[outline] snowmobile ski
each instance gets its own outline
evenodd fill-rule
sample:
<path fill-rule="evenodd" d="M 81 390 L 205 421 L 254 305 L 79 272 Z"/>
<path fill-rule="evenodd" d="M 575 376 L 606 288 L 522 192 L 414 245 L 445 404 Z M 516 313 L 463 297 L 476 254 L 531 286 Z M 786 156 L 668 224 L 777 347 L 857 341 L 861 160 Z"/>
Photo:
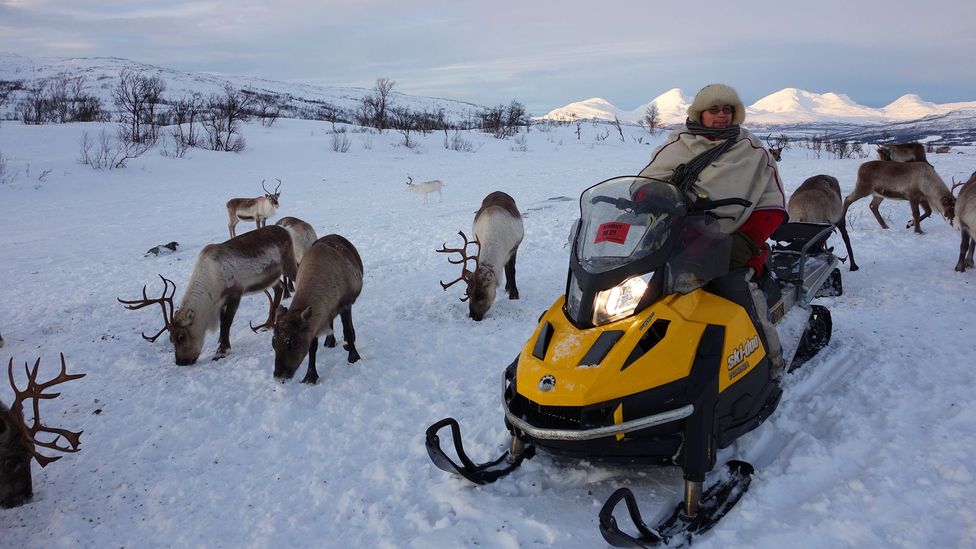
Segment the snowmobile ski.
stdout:
<path fill-rule="evenodd" d="M 695 536 L 702 534 L 716 524 L 739 500 L 749 487 L 753 468 L 748 462 L 734 460 L 728 462 L 728 478 L 721 480 L 709 488 L 702 497 L 698 513 L 693 518 L 684 514 L 684 502 L 678 504 L 672 514 L 653 529 L 648 527 L 643 521 L 634 494 L 627 488 L 620 488 L 610 496 L 600 512 L 599 517 L 601 534 L 608 543 L 616 547 L 655 547 L 661 545 L 672 547 L 684 547 L 691 544 Z M 625 502 L 631 519 L 639 533 L 639 537 L 634 537 L 620 530 L 613 515 L 614 510 L 621 500 Z"/>
<path fill-rule="evenodd" d="M 463 449 L 458 421 L 449 417 L 436 422 L 426 430 L 426 447 L 431 461 L 439 468 L 447 472 L 459 474 L 473 483 L 481 485 L 491 483 L 502 477 L 507 475 L 520 466 L 523 460 L 533 457 L 535 452 L 534 446 L 513 445 L 518 447 L 516 452 L 508 450 L 498 458 L 492 461 L 480 464 L 474 463 L 466 454 Z M 450 427 L 456 453 L 461 462 L 461 466 L 453 461 L 443 450 L 440 445 L 440 438 L 436 433 L 446 426 Z"/>

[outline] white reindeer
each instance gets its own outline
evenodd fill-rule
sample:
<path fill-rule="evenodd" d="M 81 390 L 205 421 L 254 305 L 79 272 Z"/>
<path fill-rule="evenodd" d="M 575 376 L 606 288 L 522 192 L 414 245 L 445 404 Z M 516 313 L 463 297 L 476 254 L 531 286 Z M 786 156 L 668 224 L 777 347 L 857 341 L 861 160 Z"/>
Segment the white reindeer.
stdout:
<path fill-rule="evenodd" d="M 405 189 L 409 192 L 414 192 L 423 194 L 425 204 L 428 203 L 427 195 L 432 192 L 438 192 L 440 202 L 442 198 L 442 191 L 443 183 L 439 180 L 430 180 L 417 184 L 413 184 L 413 179 L 408 174 L 407 188 Z"/>
<path fill-rule="evenodd" d="M 251 329 L 273 328 L 276 310 L 281 298 L 283 285 L 280 280 L 284 276 L 295 278 L 297 270 L 291 237 L 284 228 L 272 225 L 249 232 L 219 244 L 209 244 L 201 250 L 184 294 L 181 306 L 174 312 L 173 301 L 176 285 L 164 278 L 164 293 L 159 299 L 149 300 L 143 287 L 143 300 L 119 301 L 132 310 L 159 303 L 163 311 L 165 325 L 154 337 L 142 336 L 152 342 L 168 329 L 175 351 L 176 365 L 193 365 L 200 355 L 207 332 L 212 331 L 219 325 L 219 344 L 214 360 L 227 356 L 230 351 L 229 332 L 243 294 L 259 292 L 274 285 L 275 294 L 265 324 Z"/>
<path fill-rule="evenodd" d="M 446 242 L 438 252 L 445 253 L 458 252 L 462 258 L 450 263 L 463 265 L 461 276 L 447 284 L 440 282 L 444 290 L 463 279 L 468 285 L 462 302 L 470 298 L 469 313 L 472 319 L 480 321 L 492 306 L 500 280 L 500 270 L 504 268 L 506 282 L 505 287 L 510 299 L 520 299 L 515 277 L 517 251 L 524 235 L 522 220 L 514 199 L 504 192 L 496 191 L 487 195 L 475 216 L 473 226 L 475 241 L 469 241 L 463 231 L 458 232 L 464 240 L 463 248 L 446 249 Z M 469 256 L 466 251 L 468 244 L 478 243 L 479 249 L 476 256 Z M 475 260 L 475 270 L 471 271 L 466 268 L 468 260 Z"/>
<path fill-rule="evenodd" d="M 262 187 L 265 192 L 265 196 L 254 198 L 231 198 L 226 204 L 229 220 L 228 226 L 231 239 L 236 236 L 236 225 L 241 220 L 254 220 L 257 228 L 266 226 L 267 219 L 275 214 L 279 204 L 281 180 L 278 178 L 278 185 L 273 193 L 264 187 L 264 180 L 262 180 Z"/>

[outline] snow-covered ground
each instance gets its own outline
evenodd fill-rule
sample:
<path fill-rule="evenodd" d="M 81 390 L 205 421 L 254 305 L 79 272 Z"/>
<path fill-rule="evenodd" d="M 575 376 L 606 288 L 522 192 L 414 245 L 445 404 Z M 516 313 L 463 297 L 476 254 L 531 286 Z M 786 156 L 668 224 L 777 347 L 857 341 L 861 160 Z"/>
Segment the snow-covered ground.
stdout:
<path fill-rule="evenodd" d="M 42 403 L 42 418 L 51 425 L 83 430 L 82 451 L 34 473 L 35 498 L 20 508 L 0 510 L 1 546 L 14 547 L 602 547 L 596 512 L 613 489 L 632 487 L 649 522 L 670 508 L 681 495 L 678 468 L 624 467 L 538 456 L 503 481 L 478 488 L 433 467 L 425 452 L 422 433 L 429 424 L 450 414 L 460 420 L 469 454 L 482 460 L 499 455 L 508 437 L 501 417 L 499 376 L 535 328 L 536 319 L 564 289 L 568 252 L 565 244 L 581 190 L 608 177 L 639 172 L 652 151 L 647 140 L 594 139 L 608 128 L 584 124 L 580 141 L 569 127 L 525 135 L 525 149 L 481 134 L 465 134 L 477 151 L 468 153 L 443 149 L 443 133 L 426 136 L 416 151 L 397 145 L 400 135 L 350 133 L 350 152 L 333 153 L 326 123 L 282 119 L 272 127 L 246 126 L 247 149 L 239 154 L 192 150 L 181 160 L 150 152 L 121 170 L 95 171 L 77 162 L 82 132 L 97 133 L 99 124 L 27 127 L 9 121 L 0 125 L 0 152 L 7 160 L 7 182 L 0 184 L 0 331 L 7 342 L 0 355 L 18 365 L 41 358 L 42 377 L 55 375 L 61 351 L 71 371 L 89 375 L 61 387 L 62 397 Z M 852 207 L 849 224 L 860 272 L 844 273 L 845 295 L 822 300 L 833 312 L 834 335 L 827 349 L 786 379 L 783 402 L 768 422 L 719 454 L 719 462 L 736 457 L 757 465 L 752 488 L 733 511 L 699 542 L 701 547 L 976 547 L 976 461 L 976 371 L 973 367 L 976 272 L 954 273 L 959 233 L 935 214 L 920 237 L 903 227 L 910 210 L 905 202 L 887 201 L 881 207 L 893 228 L 878 228 L 864 199 Z M 350 366 L 339 348 L 318 353 L 319 385 L 275 382 L 269 333 L 251 333 L 246 324 L 266 316 L 265 297 L 245 296 L 231 332 L 232 355 L 211 363 L 217 334 L 209 334 L 202 359 L 192 367 L 177 367 L 166 336 L 150 345 L 138 334 L 155 332 L 163 321 L 155 308 L 129 313 L 116 300 L 160 291 L 157 272 L 175 280 L 179 299 L 201 246 L 227 238 L 225 200 L 259 194 L 262 179 L 283 181 L 280 214 L 304 218 L 322 235 L 339 232 L 357 246 L 365 263 L 365 288 L 353 310 L 362 361 Z M 458 274 L 435 249 L 469 226 L 482 197 L 496 189 L 513 194 L 525 216 L 525 239 L 518 253 L 520 301 L 498 300 L 482 323 L 471 322 L 457 285 L 444 293 L 438 283 Z M 804 149 L 790 149 L 780 167 L 789 191 L 813 174 L 832 173 L 849 193 L 860 160 L 817 159 Z M 958 147 L 961 154 L 929 156 L 944 180 L 966 178 L 976 167 L 976 150 Z M 404 192 L 408 173 L 415 180 L 444 180 L 443 201 Z M 175 240 L 181 245 L 176 254 L 144 257 L 146 249 Z"/>

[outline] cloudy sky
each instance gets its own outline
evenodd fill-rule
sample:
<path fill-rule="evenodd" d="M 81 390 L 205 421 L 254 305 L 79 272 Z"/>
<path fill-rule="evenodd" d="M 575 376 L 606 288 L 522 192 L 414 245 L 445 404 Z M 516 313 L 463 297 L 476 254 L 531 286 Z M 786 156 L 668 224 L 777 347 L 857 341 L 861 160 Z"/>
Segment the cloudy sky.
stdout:
<path fill-rule="evenodd" d="M 969 0 L 884 1 L 828 0 L 800 4 L 788 1 L 691 2 L 664 0 L 524 0 L 520 1 L 418 0 L 0 0 L 0 51 L 32 56 L 85 57 L 116 56 L 179 70 L 237 74 L 324 85 L 371 86 L 378 76 L 396 80 L 396 91 L 456 99 L 487 105 L 519 100 L 534 114 L 590 97 L 602 97 L 621 108 L 632 109 L 675 86 L 692 95 L 703 85 L 718 80 L 736 86 L 747 105 L 785 87 L 846 94 L 860 104 L 880 108 L 908 92 L 937 103 L 976 100 L 976 2 Z"/>

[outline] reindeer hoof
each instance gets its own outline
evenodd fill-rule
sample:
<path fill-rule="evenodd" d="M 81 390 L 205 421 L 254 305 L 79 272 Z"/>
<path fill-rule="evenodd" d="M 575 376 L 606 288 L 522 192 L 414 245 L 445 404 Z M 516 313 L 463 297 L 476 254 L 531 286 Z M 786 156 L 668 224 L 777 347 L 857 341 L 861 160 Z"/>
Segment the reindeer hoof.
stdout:
<path fill-rule="evenodd" d="M 218 349 L 218 351 L 217 351 L 212 359 L 212 361 L 216 361 L 221 359 L 229 355 L 230 350 L 229 348 L 225 350 Z"/>
<path fill-rule="evenodd" d="M 326 336 L 324 343 L 324 347 L 331 348 L 332 348 L 336 347 L 337 343 L 335 336 L 330 334 L 330 335 Z"/>
<path fill-rule="evenodd" d="M 308 374 L 303 378 L 302 383 L 306 384 L 310 384 L 314 385 L 318 383 L 319 377 L 318 375 L 314 375 Z"/>
<path fill-rule="evenodd" d="M 849 270 L 849 272 L 853 272 L 859 270 L 859 266 L 852 264 Z"/>
<path fill-rule="evenodd" d="M 345 343 L 342 347 L 349 352 L 347 359 L 348 363 L 352 364 L 360 360 L 361 357 L 353 344 Z"/>

